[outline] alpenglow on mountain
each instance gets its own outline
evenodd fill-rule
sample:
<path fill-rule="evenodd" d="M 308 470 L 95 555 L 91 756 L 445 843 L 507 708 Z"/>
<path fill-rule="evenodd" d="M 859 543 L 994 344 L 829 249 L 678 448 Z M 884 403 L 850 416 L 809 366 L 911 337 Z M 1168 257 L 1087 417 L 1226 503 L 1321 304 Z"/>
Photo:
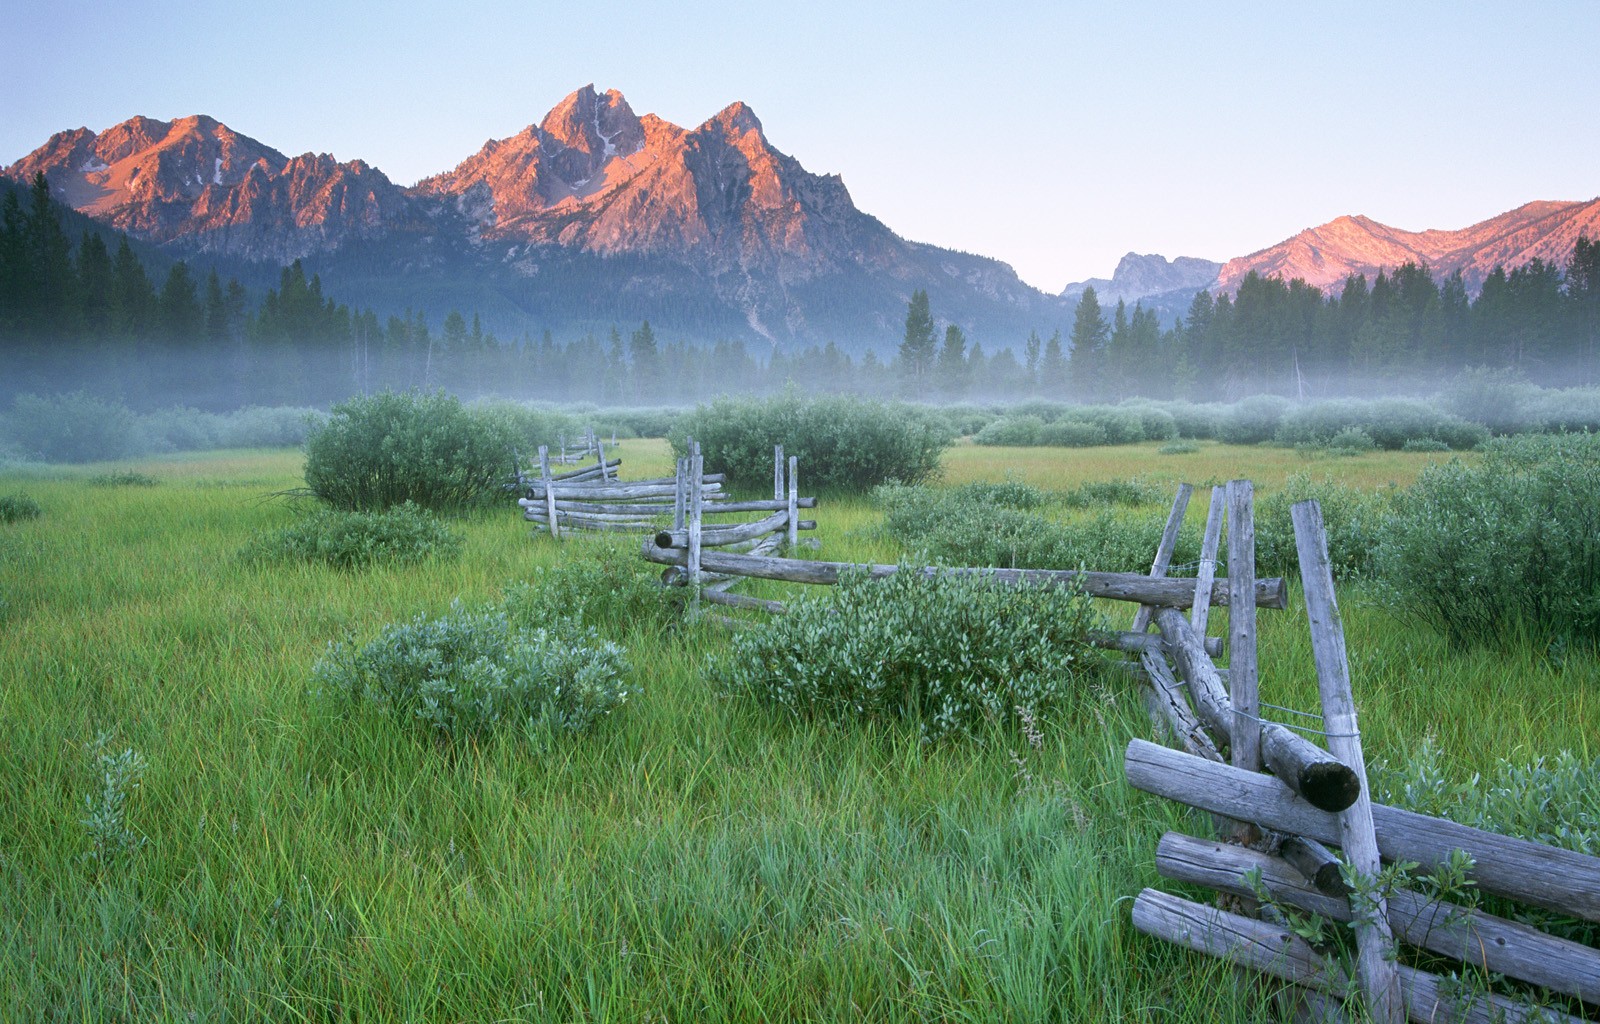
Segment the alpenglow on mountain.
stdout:
<path fill-rule="evenodd" d="M 201 255 L 259 267 L 261 280 L 270 280 L 282 264 L 301 258 L 342 301 L 389 310 L 425 309 L 438 321 L 448 309 L 477 310 L 501 332 L 604 330 L 645 320 L 694 340 L 739 337 L 789 344 L 834 341 L 849 349 L 894 344 L 912 291 L 927 289 L 939 320 L 955 322 L 992 349 L 1067 323 L 1071 308 L 1027 285 L 1003 262 L 905 240 L 854 205 L 840 176 L 813 174 L 771 145 L 756 114 L 736 102 L 692 130 L 651 115 L 637 116 L 620 93 L 584 86 L 514 137 L 490 141 L 451 170 L 404 188 L 361 160 L 341 162 L 326 154 L 289 157 L 204 115 L 166 122 L 138 116 L 98 134 L 85 128 L 60 133 L 3 172 L 21 181 L 43 171 L 56 198 L 85 214 L 181 256 Z"/>

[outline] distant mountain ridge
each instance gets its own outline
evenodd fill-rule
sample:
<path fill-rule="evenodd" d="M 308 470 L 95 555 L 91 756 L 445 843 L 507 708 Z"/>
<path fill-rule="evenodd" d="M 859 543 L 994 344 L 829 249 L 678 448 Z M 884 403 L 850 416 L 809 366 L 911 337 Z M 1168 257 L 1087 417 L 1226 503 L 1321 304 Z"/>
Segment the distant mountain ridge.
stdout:
<path fill-rule="evenodd" d="M 692 129 L 635 112 L 621 93 L 579 88 L 519 134 L 488 142 L 453 168 L 404 188 L 362 160 L 340 161 L 327 154 L 287 155 L 202 114 L 165 122 L 140 115 L 99 133 L 82 128 L 61 132 L 0 173 L 23 183 L 42 171 L 63 204 L 178 258 L 202 255 L 270 284 L 281 265 L 301 258 L 341 300 L 385 311 L 426 310 L 438 321 L 451 308 L 482 312 L 486 326 L 508 336 L 548 329 L 567 334 L 649 319 L 659 328 L 701 341 L 737 337 L 787 346 L 835 341 L 847 350 L 886 349 L 898 342 L 910 293 L 927 289 L 938 321 L 958 324 L 988 349 L 1014 346 L 1031 331 L 1066 330 L 1083 289 L 1093 286 L 1103 306 L 1142 303 L 1169 324 L 1182 317 L 1200 289 L 1229 293 L 1251 271 L 1336 290 L 1351 273 L 1367 275 L 1408 262 L 1424 263 L 1438 276 L 1460 271 L 1474 294 L 1494 265 L 1513 267 L 1537 258 L 1562 265 L 1580 234 L 1600 239 L 1600 202 L 1532 202 L 1464 229 L 1409 232 L 1358 215 L 1340 218 L 1228 263 L 1128 252 L 1109 279 L 1090 279 L 1050 296 L 1028 285 L 1001 261 L 907 240 L 856 207 L 839 175 L 816 175 L 771 145 L 754 110 L 737 101 Z"/>
<path fill-rule="evenodd" d="M 584 86 L 516 136 L 489 142 L 454 168 L 404 189 L 363 161 L 340 162 L 325 154 L 291 158 L 204 115 L 165 122 L 139 116 L 98 134 L 84 128 L 60 133 L 3 172 L 23 181 L 42 171 L 60 200 L 102 222 L 180 253 L 209 254 L 278 265 L 300 257 L 351 300 L 392 307 L 400 302 L 483 310 L 502 329 L 597 327 L 643 319 L 685 331 L 764 338 L 776 344 L 833 340 L 854 348 L 896 342 L 910 293 L 928 289 L 936 316 L 996 345 L 1063 324 L 1070 312 L 1061 301 L 1027 285 L 1000 261 L 908 241 L 857 209 L 838 175 L 815 175 L 770 145 L 753 110 L 736 102 L 692 130 L 634 112 L 621 93 Z"/>
<path fill-rule="evenodd" d="M 1301 232 L 1273 246 L 1231 260 L 1220 270 L 1216 290 L 1232 293 L 1249 272 L 1285 279 L 1301 278 L 1322 289 L 1338 288 L 1351 273 L 1366 276 L 1410 262 L 1426 265 L 1436 277 L 1461 272 L 1470 293 L 1476 293 L 1495 266 L 1517 267 L 1536 258 L 1565 266 L 1580 235 L 1600 240 L 1600 198 L 1579 202 L 1536 201 L 1462 229 L 1412 232 L 1384 225 L 1364 216 L 1345 216 Z"/>

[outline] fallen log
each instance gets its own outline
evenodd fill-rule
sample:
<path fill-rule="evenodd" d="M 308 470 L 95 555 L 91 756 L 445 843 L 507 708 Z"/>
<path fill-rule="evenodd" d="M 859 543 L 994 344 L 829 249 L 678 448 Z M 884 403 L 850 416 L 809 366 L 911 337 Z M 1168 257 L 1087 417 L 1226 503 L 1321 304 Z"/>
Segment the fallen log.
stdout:
<path fill-rule="evenodd" d="M 1412 890 L 1395 888 L 1388 894 L 1387 913 L 1393 933 L 1408 944 L 1600 1006 L 1600 950 L 1547 934 L 1533 927 L 1483 912 L 1434 900 Z M 1308 882 L 1287 861 L 1250 849 L 1169 832 L 1159 841 L 1155 865 L 1163 878 L 1205 886 L 1234 896 L 1257 897 L 1257 893 L 1244 877 L 1255 871 L 1260 885 L 1273 900 L 1340 922 L 1350 922 L 1352 914 L 1348 898 L 1331 897 Z"/>
<path fill-rule="evenodd" d="M 1011 569 L 926 567 L 916 570 L 926 575 L 984 575 L 1006 584 L 1057 585 L 1078 584 L 1088 596 L 1172 607 L 1186 608 L 1193 599 L 1193 581 L 1179 578 L 1154 578 L 1138 573 L 1110 573 L 1076 570 Z M 841 573 L 854 570 L 863 571 L 873 578 L 881 578 L 899 571 L 901 566 L 771 558 L 706 551 L 702 565 L 710 570 L 751 577 L 821 585 L 836 584 Z M 1256 581 L 1256 600 L 1258 607 L 1285 608 L 1287 591 L 1281 578 L 1263 578 Z M 651 544 L 643 551 L 643 558 L 660 565 L 684 565 L 685 558 L 678 549 L 660 549 Z M 1221 585 L 1212 594 L 1213 603 L 1227 605 L 1227 588 Z"/>
<path fill-rule="evenodd" d="M 1375 803 L 1372 809 L 1379 851 L 1385 860 L 1416 861 L 1424 871 L 1435 871 L 1446 864 L 1453 850 L 1465 850 L 1475 861 L 1470 877 L 1481 891 L 1510 897 L 1565 915 L 1600 922 L 1600 859 Z M 1273 777 L 1237 769 L 1134 738 L 1125 752 L 1125 777 L 1135 788 L 1209 812 L 1251 821 L 1263 827 L 1335 844 L 1341 841 L 1337 815 L 1314 807 Z"/>
<path fill-rule="evenodd" d="M 753 609 L 775 614 L 787 614 L 787 609 L 781 602 L 762 599 L 746 595 L 730 593 L 723 590 L 706 588 L 701 591 L 701 599 L 709 603 L 732 607 Z"/>
<path fill-rule="evenodd" d="M 590 531 L 644 534 L 652 533 L 658 528 L 654 522 L 647 520 L 636 522 L 601 520 L 563 515 L 558 513 L 557 526 L 570 527 Z M 546 527 L 550 525 L 549 516 L 530 508 L 524 515 L 525 520 Z"/>

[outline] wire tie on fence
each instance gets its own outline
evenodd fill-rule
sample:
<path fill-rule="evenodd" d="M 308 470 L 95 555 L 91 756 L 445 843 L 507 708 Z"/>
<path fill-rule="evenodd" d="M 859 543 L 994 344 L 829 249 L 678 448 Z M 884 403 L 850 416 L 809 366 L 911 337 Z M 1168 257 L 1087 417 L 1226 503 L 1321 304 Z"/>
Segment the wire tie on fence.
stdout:
<path fill-rule="evenodd" d="M 1322 719 L 1324 716 L 1318 713 L 1306 712 L 1291 708 L 1276 705 L 1264 702 L 1259 702 L 1259 706 L 1309 718 Z"/>
<path fill-rule="evenodd" d="M 1360 733 L 1330 733 L 1315 728 L 1271 721 L 1233 708 L 1232 714 L 1254 722 L 1260 725 L 1273 724 L 1312 735 L 1321 736 L 1327 738 L 1358 738 Z"/>

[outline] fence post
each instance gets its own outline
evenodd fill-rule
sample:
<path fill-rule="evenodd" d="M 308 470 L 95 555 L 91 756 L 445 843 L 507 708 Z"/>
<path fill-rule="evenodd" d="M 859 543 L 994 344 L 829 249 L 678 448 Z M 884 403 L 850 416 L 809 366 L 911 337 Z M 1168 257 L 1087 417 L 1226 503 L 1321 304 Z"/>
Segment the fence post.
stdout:
<path fill-rule="evenodd" d="M 784 450 L 782 445 L 774 445 L 774 501 L 784 501 Z"/>
<path fill-rule="evenodd" d="M 560 540 L 560 530 L 557 520 L 556 500 L 554 493 L 554 482 L 550 468 L 548 445 L 540 445 L 539 451 L 541 479 L 545 494 L 546 508 L 549 528 L 551 536 L 556 539 Z"/>
<path fill-rule="evenodd" d="M 1193 488 L 1189 483 L 1181 483 L 1169 513 L 1169 517 L 1149 574 L 1152 577 L 1158 578 L 1166 576 Z M 1132 628 L 1134 633 L 1143 633 L 1148 629 L 1153 613 L 1152 606 L 1141 605 L 1136 612 Z"/>
<path fill-rule="evenodd" d="M 690 457 L 690 505 L 689 512 L 687 566 L 689 578 L 689 585 L 692 589 L 692 607 L 695 613 L 699 612 L 701 575 L 701 539 L 703 508 L 703 459 L 699 443 L 692 442 Z"/>
<path fill-rule="evenodd" d="M 788 482 L 787 505 L 788 522 L 787 529 L 787 543 L 791 552 L 798 546 L 798 498 L 797 475 L 797 456 L 789 456 L 788 461 Z"/>
<path fill-rule="evenodd" d="M 1372 805 L 1349 674 L 1348 657 L 1335 594 L 1320 504 L 1313 500 L 1295 504 L 1291 510 L 1329 750 L 1355 772 L 1360 782 L 1360 794 L 1354 804 L 1338 815 L 1340 843 L 1353 870 L 1363 878 L 1374 879 L 1382 868 L 1373 822 Z M 1371 905 L 1360 907 L 1352 899 L 1358 954 L 1358 976 L 1369 1015 L 1382 1024 L 1400 1024 L 1407 1019 L 1394 958 L 1395 946 L 1382 893 L 1363 899 Z M 1229 561 L 1230 581 L 1238 569 Z"/>
<path fill-rule="evenodd" d="M 1229 697 L 1234 711 L 1231 729 L 1231 759 L 1234 766 L 1250 771 L 1261 770 L 1261 736 L 1257 652 L 1256 607 L 1252 598 L 1255 585 L 1253 503 L 1253 483 L 1240 478 L 1227 483 L 1228 518 L 1229 648 Z"/>
<path fill-rule="evenodd" d="M 1211 600 L 1217 568 L 1216 561 L 1223 524 L 1226 517 L 1226 495 L 1224 487 L 1212 487 L 1207 521 L 1202 543 L 1194 603 L 1191 613 L 1191 623 L 1197 635 L 1204 639 L 1207 632 Z"/>
<path fill-rule="evenodd" d="M 685 527 L 685 523 L 687 488 L 687 458 L 678 458 L 675 463 L 675 486 L 673 520 L 673 531 L 682 531 Z"/>

